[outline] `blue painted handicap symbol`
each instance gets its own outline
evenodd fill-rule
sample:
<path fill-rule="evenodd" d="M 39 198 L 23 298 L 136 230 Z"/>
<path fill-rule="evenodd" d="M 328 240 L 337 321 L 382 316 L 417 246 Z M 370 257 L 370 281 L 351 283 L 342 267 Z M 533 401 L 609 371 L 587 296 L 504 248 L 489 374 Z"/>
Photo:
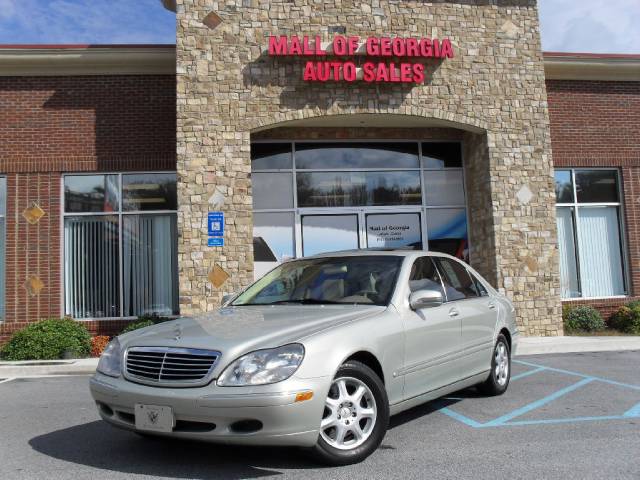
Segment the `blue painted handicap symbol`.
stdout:
<path fill-rule="evenodd" d="M 224 212 L 208 212 L 208 236 L 224 236 Z"/>

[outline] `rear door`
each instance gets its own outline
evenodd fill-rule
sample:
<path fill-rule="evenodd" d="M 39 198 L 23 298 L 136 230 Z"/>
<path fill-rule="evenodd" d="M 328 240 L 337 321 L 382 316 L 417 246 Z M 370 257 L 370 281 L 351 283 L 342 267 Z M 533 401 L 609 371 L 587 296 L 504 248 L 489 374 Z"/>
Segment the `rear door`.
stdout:
<path fill-rule="evenodd" d="M 421 309 L 414 311 L 409 309 L 403 318 L 405 334 L 405 398 L 411 398 L 455 382 L 459 376 L 459 367 L 455 361 L 455 355 L 460 349 L 460 316 L 450 315 L 450 306 L 444 302 L 441 306 Z M 441 279 L 430 256 L 423 256 L 415 260 L 412 266 L 409 282 L 409 288 L 411 292 L 426 288 L 439 289 L 444 293 Z"/>
<path fill-rule="evenodd" d="M 436 261 L 444 283 L 448 301 L 451 308 L 451 312 L 459 317 L 461 324 L 461 333 L 460 350 L 457 355 L 460 368 L 460 378 L 466 378 L 489 369 L 490 365 L 494 334 L 498 317 L 498 305 L 488 294 L 486 290 L 462 262 L 444 257 L 438 257 Z"/>

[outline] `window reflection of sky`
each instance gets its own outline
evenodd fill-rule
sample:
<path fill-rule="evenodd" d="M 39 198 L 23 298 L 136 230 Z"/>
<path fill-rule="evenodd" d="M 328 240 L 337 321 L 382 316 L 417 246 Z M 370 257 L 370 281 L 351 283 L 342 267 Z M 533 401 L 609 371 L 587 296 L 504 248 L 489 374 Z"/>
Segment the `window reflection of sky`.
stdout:
<path fill-rule="evenodd" d="M 419 168 L 418 151 L 418 143 L 407 143 L 389 144 L 383 143 L 369 144 L 340 144 L 324 143 L 318 144 L 298 143 L 296 147 L 296 169 L 357 168 L 387 168 L 391 165 L 395 168 Z"/>

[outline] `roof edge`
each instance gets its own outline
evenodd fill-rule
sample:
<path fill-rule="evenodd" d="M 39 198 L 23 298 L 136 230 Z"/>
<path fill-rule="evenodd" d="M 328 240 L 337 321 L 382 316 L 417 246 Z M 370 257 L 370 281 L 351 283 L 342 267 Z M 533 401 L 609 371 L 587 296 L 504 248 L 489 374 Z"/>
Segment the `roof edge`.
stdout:
<path fill-rule="evenodd" d="M 125 75 L 148 74 L 176 74 L 176 53 L 174 45 L 0 45 L 0 76 L 54 76 L 77 75 Z"/>
<path fill-rule="evenodd" d="M 546 79 L 557 80 L 611 81 L 640 81 L 640 55 L 634 54 L 604 54 L 557 52 L 543 52 Z"/>

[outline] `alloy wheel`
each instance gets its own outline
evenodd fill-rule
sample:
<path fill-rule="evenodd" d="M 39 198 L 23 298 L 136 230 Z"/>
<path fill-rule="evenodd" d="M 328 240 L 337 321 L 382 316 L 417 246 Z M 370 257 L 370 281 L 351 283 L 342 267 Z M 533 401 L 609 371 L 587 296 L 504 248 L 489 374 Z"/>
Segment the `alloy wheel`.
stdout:
<path fill-rule="evenodd" d="M 496 382 L 501 386 L 505 385 L 508 379 L 509 371 L 509 355 L 507 347 L 504 343 L 500 342 L 497 346 L 495 352 L 495 363 L 494 374 Z"/>
<path fill-rule="evenodd" d="M 376 424 L 377 408 L 374 396 L 370 388 L 361 380 L 351 377 L 341 377 L 333 381 L 326 400 L 323 417 L 321 423 L 320 434 L 327 444 L 337 449 L 348 450 L 355 448 L 363 444 L 370 436 Z"/>

